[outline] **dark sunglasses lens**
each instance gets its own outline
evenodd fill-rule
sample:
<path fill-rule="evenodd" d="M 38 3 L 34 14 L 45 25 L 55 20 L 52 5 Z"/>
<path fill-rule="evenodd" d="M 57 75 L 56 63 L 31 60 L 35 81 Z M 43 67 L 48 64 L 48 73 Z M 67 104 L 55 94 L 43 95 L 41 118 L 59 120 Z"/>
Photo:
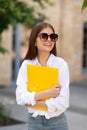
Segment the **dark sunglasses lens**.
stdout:
<path fill-rule="evenodd" d="M 46 41 L 47 41 L 48 37 L 50 37 L 51 41 L 56 42 L 58 38 L 58 35 L 54 33 L 49 35 L 46 33 L 42 33 L 38 35 L 43 42 Z"/>
<path fill-rule="evenodd" d="M 46 33 L 42 33 L 41 35 L 41 39 L 44 41 L 46 41 L 48 39 L 48 35 Z"/>
<path fill-rule="evenodd" d="M 58 35 L 56 34 L 51 34 L 50 37 L 52 41 L 57 41 L 58 37 Z"/>

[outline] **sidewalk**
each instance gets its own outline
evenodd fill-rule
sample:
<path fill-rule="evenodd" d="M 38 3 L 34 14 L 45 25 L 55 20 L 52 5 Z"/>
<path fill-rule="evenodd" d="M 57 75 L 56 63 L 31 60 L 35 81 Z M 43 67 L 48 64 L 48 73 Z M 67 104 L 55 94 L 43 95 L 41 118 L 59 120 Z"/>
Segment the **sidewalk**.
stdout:
<path fill-rule="evenodd" d="M 69 130 L 87 130 L 87 82 L 85 83 L 81 83 L 70 85 L 70 107 L 67 112 L 67 117 L 69 125 Z"/>
<path fill-rule="evenodd" d="M 69 130 L 87 130 L 87 83 L 79 83 L 77 84 L 71 84 L 70 87 L 70 107 L 67 111 L 66 114 L 68 122 L 69 128 Z M 7 103 L 7 107 L 11 112 L 11 117 L 18 120 L 23 121 L 23 124 L 19 124 L 10 126 L 0 127 L 0 130 L 19 130 L 19 129 L 23 130 L 27 130 L 27 120 L 28 116 L 27 114 L 27 110 L 26 108 L 22 106 L 18 106 L 16 103 L 15 98 L 15 88 L 11 88 L 13 87 L 9 88 L 0 88 L 0 101 L 3 101 L 6 105 Z"/>

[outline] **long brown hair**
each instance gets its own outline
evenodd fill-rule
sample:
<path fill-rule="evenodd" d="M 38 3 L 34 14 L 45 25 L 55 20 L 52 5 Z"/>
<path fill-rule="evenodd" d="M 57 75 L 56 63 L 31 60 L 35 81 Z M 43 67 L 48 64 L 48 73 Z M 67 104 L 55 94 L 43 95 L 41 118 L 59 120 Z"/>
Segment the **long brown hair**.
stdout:
<path fill-rule="evenodd" d="M 55 34 L 55 31 L 52 25 L 48 23 L 40 23 L 36 25 L 32 28 L 32 29 L 29 40 L 28 50 L 24 59 L 25 60 L 26 59 L 30 59 L 31 60 L 35 58 L 36 58 L 38 52 L 37 51 L 37 47 L 36 49 L 35 44 L 37 36 L 41 31 L 42 30 L 45 28 L 50 27 L 53 31 Z M 55 55 L 56 55 L 56 45 L 55 43 L 54 47 L 51 52 L 52 53 Z"/>

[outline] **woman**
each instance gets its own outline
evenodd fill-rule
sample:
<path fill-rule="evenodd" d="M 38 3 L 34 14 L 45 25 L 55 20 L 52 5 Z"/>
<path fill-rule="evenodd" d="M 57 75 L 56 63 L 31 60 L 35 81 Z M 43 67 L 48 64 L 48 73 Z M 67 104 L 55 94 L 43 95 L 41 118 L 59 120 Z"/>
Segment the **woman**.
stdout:
<path fill-rule="evenodd" d="M 29 40 L 29 44 L 27 53 L 21 66 L 18 74 L 17 83 L 16 96 L 17 102 L 18 104 L 28 106 L 28 113 L 29 117 L 28 124 L 28 130 L 68 130 L 66 118 L 64 114 L 64 113 L 69 106 L 69 73 L 68 66 L 65 60 L 61 58 L 56 56 L 56 42 L 58 39 L 58 35 L 56 34 L 54 29 L 52 25 L 48 23 L 41 23 L 34 26 L 31 32 Z M 59 83 L 54 86 L 50 86 L 52 87 L 50 89 L 39 92 L 29 92 L 27 89 L 27 77 L 26 66 L 27 64 L 31 64 L 34 65 L 51 67 L 58 68 L 59 70 L 59 75 L 58 79 Z M 48 111 L 39 110 L 29 107 L 31 106 L 39 106 L 47 108 Z M 43 98 L 47 96 L 50 96 L 50 98 L 45 100 L 40 100 Z M 56 109 L 57 111 L 54 110 Z"/>

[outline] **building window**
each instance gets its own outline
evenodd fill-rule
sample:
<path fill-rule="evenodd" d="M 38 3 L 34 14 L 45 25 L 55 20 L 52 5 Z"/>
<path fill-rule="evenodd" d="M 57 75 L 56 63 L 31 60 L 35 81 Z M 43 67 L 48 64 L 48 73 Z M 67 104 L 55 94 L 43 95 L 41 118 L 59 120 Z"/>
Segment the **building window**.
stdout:
<path fill-rule="evenodd" d="M 83 39 L 83 71 L 87 73 L 87 23 L 84 23 L 84 27 L 83 34 L 84 32 Z"/>

